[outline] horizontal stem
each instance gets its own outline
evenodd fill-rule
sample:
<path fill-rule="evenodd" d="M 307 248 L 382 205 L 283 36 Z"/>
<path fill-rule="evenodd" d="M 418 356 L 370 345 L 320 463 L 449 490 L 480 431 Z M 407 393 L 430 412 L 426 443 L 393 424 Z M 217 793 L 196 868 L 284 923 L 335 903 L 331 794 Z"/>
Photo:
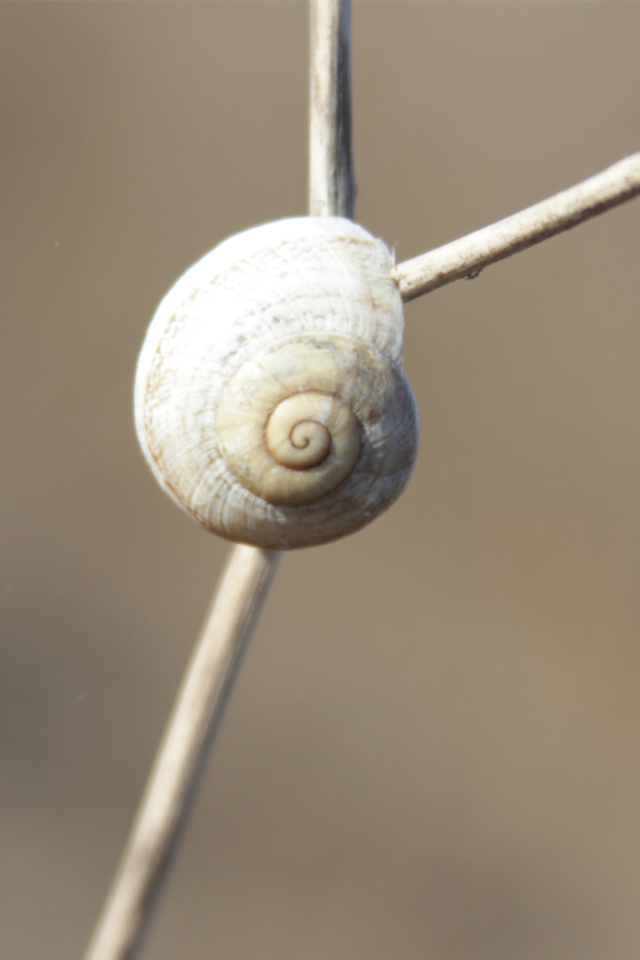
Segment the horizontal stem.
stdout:
<path fill-rule="evenodd" d="M 474 276 L 487 265 L 509 256 L 583 222 L 640 194 L 640 153 L 635 153 L 582 182 L 537 204 L 452 242 L 398 265 L 393 273 L 405 303 L 459 278 Z"/>

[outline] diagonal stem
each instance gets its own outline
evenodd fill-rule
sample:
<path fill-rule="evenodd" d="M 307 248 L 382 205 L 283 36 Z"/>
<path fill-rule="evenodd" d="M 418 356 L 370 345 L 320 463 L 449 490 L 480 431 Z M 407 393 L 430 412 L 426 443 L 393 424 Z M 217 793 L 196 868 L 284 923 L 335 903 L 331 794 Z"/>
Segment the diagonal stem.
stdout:
<path fill-rule="evenodd" d="M 236 546 L 232 552 L 201 634 L 188 665 L 161 743 L 133 826 L 107 901 L 85 956 L 85 960 L 134 960 L 140 953 L 193 807 L 208 755 L 245 650 L 274 576 L 280 554 L 247 546 Z"/>
<path fill-rule="evenodd" d="M 640 153 L 635 153 L 582 182 L 537 204 L 457 240 L 400 264 L 395 269 L 394 276 L 405 302 L 427 293 L 457 279 L 474 276 L 487 266 L 575 226 L 640 194 Z"/>

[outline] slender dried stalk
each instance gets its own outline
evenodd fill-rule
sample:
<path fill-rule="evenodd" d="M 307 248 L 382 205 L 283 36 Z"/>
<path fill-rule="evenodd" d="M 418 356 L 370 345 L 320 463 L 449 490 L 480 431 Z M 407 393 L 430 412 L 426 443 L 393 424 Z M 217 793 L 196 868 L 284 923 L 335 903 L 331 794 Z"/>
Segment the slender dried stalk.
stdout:
<path fill-rule="evenodd" d="M 450 243 L 398 265 L 394 275 L 405 302 L 427 293 L 457 279 L 475 275 L 486 266 L 520 251 L 581 223 L 640 194 L 640 153 L 635 153 L 582 182 L 535 205 Z"/>
<path fill-rule="evenodd" d="M 124 853 L 101 917 L 84 960 L 131 960 L 139 954 L 191 811 L 210 749 L 240 663 L 276 570 L 279 554 L 247 546 L 236 546 L 233 550 L 199 640 L 189 663 L 153 767 Z"/>
<path fill-rule="evenodd" d="M 316 216 L 341 216 L 353 218 L 356 190 L 352 153 L 351 92 L 351 13 L 349 0 L 311 0 L 310 120 L 309 125 L 309 214 Z"/>
<path fill-rule="evenodd" d="M 202 774 L 238 669 L 272 581 L 280 554 L 241 545 L 234 547 L 204 627 L 185 674 L 116 875 L 84 960 L 135 960 L 140 953 L 192 810 Z M 355 191 L 351 153 L 350 10 L 349 0 L 312 0 L 311 92 L 310 121 L 310 211 L 316 215 L 352 216 Z"/>

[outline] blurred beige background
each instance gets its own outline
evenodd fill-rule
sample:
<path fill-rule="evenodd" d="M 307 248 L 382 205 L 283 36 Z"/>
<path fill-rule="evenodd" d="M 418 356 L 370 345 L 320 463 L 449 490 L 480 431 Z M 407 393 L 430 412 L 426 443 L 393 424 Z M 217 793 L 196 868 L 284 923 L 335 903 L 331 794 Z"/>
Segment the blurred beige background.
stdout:
<path fill-rule="evenodd" d="M 552 960 L 640 958 L 640 200 L 407 307 L 406 365 L 421 411 L 422 449 L 412 486 L 393 510 L 352 539 L 285 558 L 232 702 L 189 833 L 144 960 Z M 135 444 L 130 390 L 137 351 L 155 304 L 183 270 L 224 237 L 259 222 L 305 212 L 307 12 L 304 2 L 120 3 L 0 3 L 0 128 L 2 240 L 0 679 L 0 955 L 8 960 L 79 959 L 115 867 L 159 734 L 228 546 L 192 525 L 157 488 Z M 355 148 L 359 220 L 406 259 L 560 190 L 640 147 L 640 3 L 354 3 Z"/>

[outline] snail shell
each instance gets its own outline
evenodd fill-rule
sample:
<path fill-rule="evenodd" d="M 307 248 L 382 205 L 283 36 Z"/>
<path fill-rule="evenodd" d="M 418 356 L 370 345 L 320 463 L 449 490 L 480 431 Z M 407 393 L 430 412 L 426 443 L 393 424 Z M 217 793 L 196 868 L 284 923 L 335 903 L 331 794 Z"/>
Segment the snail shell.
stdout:
<path fill-rule="evenodd" d="M 275 549 L 288 549 L 331 541 L 363 527 L 397 498 L 410 477 L 417 449 L 417 414 L 411 389 L 401 369 L 403 320 L 400 294 L 391 277 L 392 259 L 385 245 L 348 219 L 307 217 L 261 225 L 226 240 L 187 271 L 161 302 L 147 333 L 138 364 L 135 389 L 136 428 L 143 451 L 161 486 L 204 527 L 229 539 Z"/>

